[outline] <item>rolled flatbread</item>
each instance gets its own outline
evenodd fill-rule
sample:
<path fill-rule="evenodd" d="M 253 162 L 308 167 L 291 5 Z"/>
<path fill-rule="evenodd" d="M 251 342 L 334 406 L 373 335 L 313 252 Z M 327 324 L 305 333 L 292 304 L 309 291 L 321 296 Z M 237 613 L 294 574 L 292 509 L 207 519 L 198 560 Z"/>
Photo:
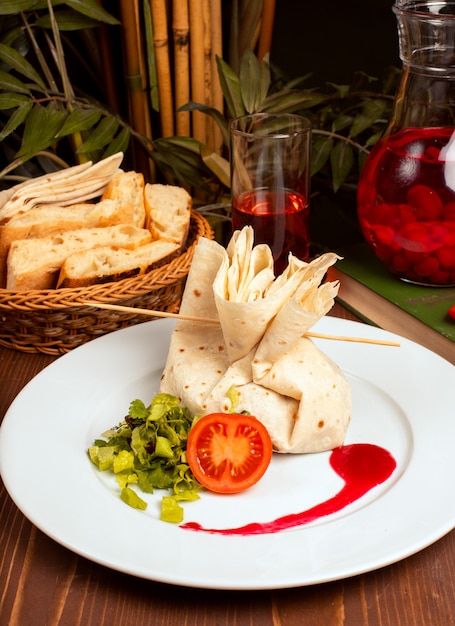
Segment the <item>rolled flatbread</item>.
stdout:
<path fill-rule="evenodd" d="M 218 320 L 219 324 L 178 321 L 171 337 L 170 347 L 161 382 L 161 391 L 178 396 L 194 415 L 213 412 L 246 411 L 258 418 L 268 429 L 275 451 L 287 453 L 306 453 L 331 449 L 343 443 L 350 419 L 352 402 L 350 385 L 339 367 L 316 347 L 304 333 L 332 308 L 338 288 L 338 283 L 321 283 L 329 266 L 336 262 L 338 256 L 328 253 L 307 264 L 290 255 L 288 268 L 276 279 L 270 263 L 271 252 L 262 246 L 253 247 L 253 233 L 250 226 L 234 234 L 226 250 L 216 242 L 201 238 L 196 247 L 181 304 L 181 313 Z M 233 387 L 237 398 L 235 407 L 230 406 Z"/>

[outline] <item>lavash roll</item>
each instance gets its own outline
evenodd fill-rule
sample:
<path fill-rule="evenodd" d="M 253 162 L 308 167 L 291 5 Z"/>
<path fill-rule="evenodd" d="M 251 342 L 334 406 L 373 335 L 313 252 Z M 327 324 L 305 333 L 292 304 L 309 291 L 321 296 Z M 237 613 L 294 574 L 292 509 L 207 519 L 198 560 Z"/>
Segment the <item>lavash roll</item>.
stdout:
<path fill-rule="evenodd" d="M 305 263 L 290 255 L 288 268 L 277 279 L 270 273 L 269 252 L 258 246 L 253 248 L 252 229 L 246 227 L 234 235 L 227 249 L 212 241 L 200 239 L 196 247 L 182 300 L 181 314 L 196 315 L 219 320 L 220 324 L 179 321 L 172 335 L 160 390 L 178 396 L 194 415 L 231 410 L 229 391 L 234 387 L 237 394 L 236 412 L 246 411 L 258 418 L 268 429 L 275 452 L 302 453 L 329 450 L 343 443 L 350 419 L 352 402 L 350 385 L 342 372 L 304 333 L 332 307 L 338 287 L 337 283 L 321 283 L 326 269 L 339 258 L 333 254 L 323 255 L 310 263 Z"/>

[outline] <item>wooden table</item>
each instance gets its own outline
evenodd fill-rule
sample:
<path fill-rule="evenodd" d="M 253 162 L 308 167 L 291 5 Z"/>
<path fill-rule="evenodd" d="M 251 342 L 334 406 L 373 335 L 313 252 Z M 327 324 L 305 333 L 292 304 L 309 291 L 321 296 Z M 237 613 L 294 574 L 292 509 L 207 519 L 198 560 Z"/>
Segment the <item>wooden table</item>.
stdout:
<path fill-rule="evenodd" d="M 219 591 L 176 587 L 135 578 L 106 568 L 76 555 L 53 541 L 33 526 L 15 506 L 1 483 L 0 488 L 0 626 L 101 626 L 105 624 L 123 626 L 400 626 L 449 626 L 455 624 L 455 532 L 451 533 L 425 550 L 394 565 L 363 575 L 336 582 L 301 588 L 267 591 Z M 33 376 L 56 358 L 49 356 L 26 354 L 0 347 L 0 420 L 16 395 Z M 331 313 L 342 317 L 353 318 L 337 304 Z"/>

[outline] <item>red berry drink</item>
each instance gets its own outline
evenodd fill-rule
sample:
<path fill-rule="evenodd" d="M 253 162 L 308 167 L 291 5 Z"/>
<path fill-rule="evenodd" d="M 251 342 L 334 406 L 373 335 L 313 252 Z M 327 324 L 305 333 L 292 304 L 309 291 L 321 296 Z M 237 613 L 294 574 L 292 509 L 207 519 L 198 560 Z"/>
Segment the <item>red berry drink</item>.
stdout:
<path fill-rule="evenodd" d="M 365 239 L 381 262 L 394 274 L 403 279 L 420 284 L 446 286 L 455 284 L 455 130 L 447 128 L 411 128 L 389 136 L 378 142 L 367 160 L 359 182 L 358 195 L 358 217 Z"/>
<path fill-rule="evenodd" d="M 275 272 L 278 276 L 287 267 L 289 251 L 302 260 L 307 260 L 309 253 L 309 242 L 308 227 L 309 211 L 308 202 L 305 196 L 297 192 L 280 189 L 272 191 L 265 189 L 257 189 L 251 192 L 247 192 L 234 199 L 232 209 L 232 222 L 234 230 L 240 230 L 246 225 L 252 225 L 255 236 L 255 243 L 266 243 L 271 248 L 275 266 Z"/>

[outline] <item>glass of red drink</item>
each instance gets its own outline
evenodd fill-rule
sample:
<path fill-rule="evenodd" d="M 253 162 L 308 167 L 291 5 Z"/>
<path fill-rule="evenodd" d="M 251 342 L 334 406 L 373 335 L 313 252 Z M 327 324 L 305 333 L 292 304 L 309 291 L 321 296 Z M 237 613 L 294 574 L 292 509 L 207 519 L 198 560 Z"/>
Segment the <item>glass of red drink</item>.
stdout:
<path fill-rule="evenodd" d="M 272 249 L 276 274 L 280 274 L 287 265 L 289 253 L 303 260 L 307 260 L 309 253 L 309 208 L 310 174 L 311 122 L 300 115 L 259 113 L 238 117 L 231 122 L 231 172 L 232 222 L 233 230 L 238 230 L 247 225 L 254 227 L 255 243 L 265 243 Z"/>

